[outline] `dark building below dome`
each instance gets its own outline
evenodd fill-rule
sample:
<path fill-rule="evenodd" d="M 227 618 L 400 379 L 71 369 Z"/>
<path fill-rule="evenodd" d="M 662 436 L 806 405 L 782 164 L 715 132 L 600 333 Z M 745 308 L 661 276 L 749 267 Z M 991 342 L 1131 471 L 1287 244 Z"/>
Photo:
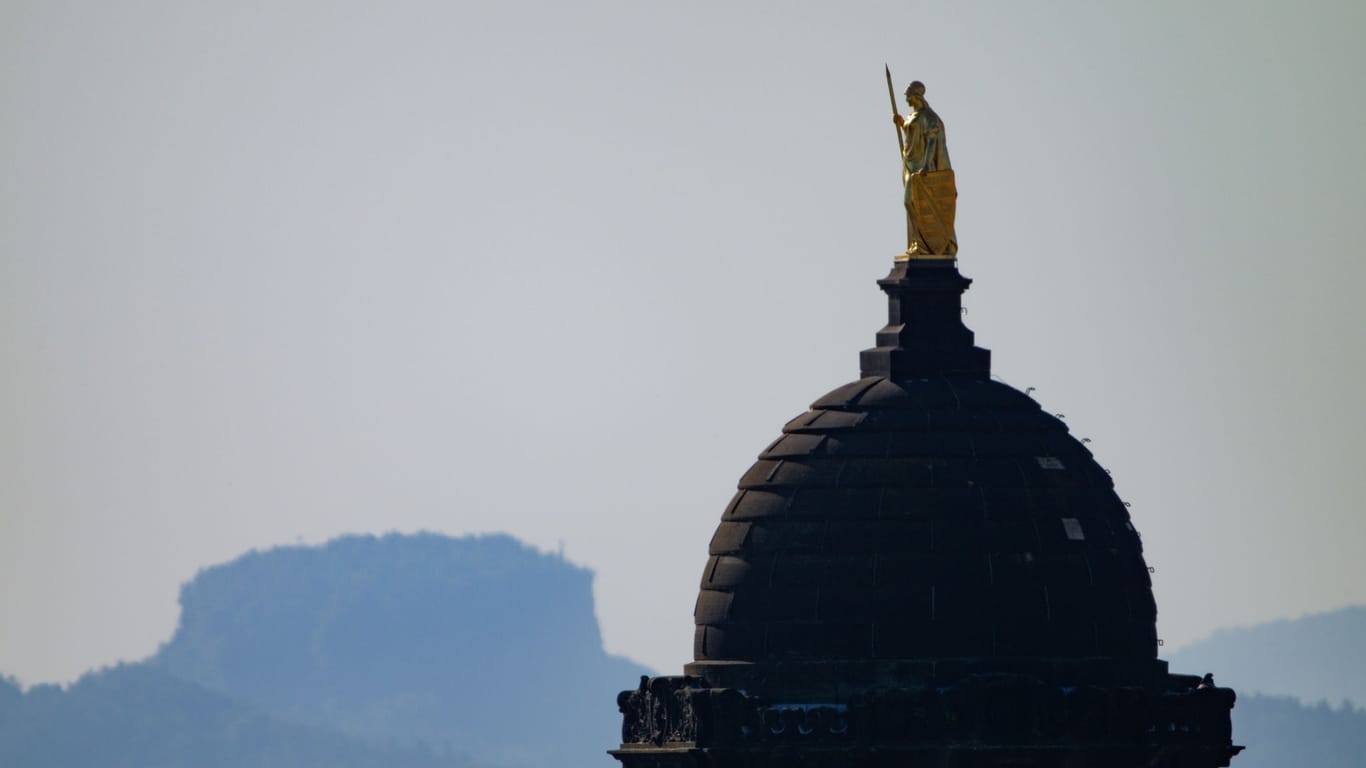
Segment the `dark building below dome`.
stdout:
<path fill-rule="evenodd" d="M 880 285 L 889 296 L 889 323 L 861 356 L 862 378 L 828 393 L 790 423 L 743 477 L 711 542 L 695 609 L 695 659 L 680 676 L 642 679 L 638 689 L 622 693 L 623 745 L 612 754 L 627 766 L 978 766 L 1055 767 L 1225 766 L 1241 747 L 1232 746 L 1229 716 L 1235 693 L 1168 670 L 1157 657 L 1156 608 L 1140 538 L 1108 475 L 1081 442 L 1027 395 L 990 378 L 989 357 L 961 321 L 961 294 L 969 284 L 950 259 L 900 262 Z"/>

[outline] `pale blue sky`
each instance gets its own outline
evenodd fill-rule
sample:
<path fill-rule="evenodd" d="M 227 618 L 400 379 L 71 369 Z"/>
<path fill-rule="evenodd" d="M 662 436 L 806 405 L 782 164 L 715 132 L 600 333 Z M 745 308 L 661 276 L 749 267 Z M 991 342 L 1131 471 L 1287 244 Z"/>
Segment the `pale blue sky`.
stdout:
<path fill-rule="evenodd" d="M 980 344 L 993 350 L 995 373 L 1061 414 L 1114 474 L 1155 566 L 1161 633 L 1171 649 L 1221 627 L 1366 601 L 1363 350 L 1366 215 L 1365 3 L 1102 3 L 208 2 L 0 2 L 0 670 L 30 682 L 71 679 L 89 667 L 147 655 L 174 629 L 177 588 L 199 568 L 251 549 L 360 531 L 507 531 L 593 568 L 607 647 L 669 672 L 691 658 L 691 608 L 709 537 L 740 475 L 787 420 L 824 392 L 851 379 L 886 310 L 875 283 L 903 244 L 897 155 L 881 71 L 886 60 L 901 83 L 918 77 L 945 123 L 960 190 L 960 268 L 977 281 L 965 300 Z"/>

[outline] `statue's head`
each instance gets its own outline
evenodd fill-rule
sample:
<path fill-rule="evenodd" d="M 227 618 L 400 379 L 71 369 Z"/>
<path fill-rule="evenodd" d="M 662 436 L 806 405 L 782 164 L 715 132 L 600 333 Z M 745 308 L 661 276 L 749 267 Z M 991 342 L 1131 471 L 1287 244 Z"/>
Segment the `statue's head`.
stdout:
<path fill-rule="evenodd" d="M 921 82 L 917 80 L 912 82 L 905 91 L 905 96 L 908 103 L 913 107 L 918 108 L 924 106 L 925 102 L 923 97 L 925 92 L 925 85 Z"/>

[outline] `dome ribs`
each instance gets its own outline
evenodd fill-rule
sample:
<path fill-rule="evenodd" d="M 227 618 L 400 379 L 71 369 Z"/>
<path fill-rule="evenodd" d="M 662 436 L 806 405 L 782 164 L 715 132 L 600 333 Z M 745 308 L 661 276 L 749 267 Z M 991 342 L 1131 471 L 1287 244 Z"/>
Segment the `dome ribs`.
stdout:
<path fill-rule="evenodd" d="M 1153 657 L 1155 606 L 1140 543 L 1109 476 L 1060 421 L 1026 396 L 996 381 L 938 375 L 908 380 L 867 377 L 834 390 L 790 422 L 744 476 L 713 537 L 695 613 L 701 659 L 890 658 L 948 651 L 1006 657 L 1070 654 Z"/>

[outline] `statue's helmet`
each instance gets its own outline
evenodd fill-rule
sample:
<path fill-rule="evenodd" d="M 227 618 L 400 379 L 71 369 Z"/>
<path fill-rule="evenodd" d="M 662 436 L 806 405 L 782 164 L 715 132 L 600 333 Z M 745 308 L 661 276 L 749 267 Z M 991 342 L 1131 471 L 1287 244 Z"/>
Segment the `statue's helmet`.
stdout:
<path fill-rule="evenodd" d="M 905 89 L 905 95 L 908 99 L 912 96 L 923 97 L 926 89 L 924 84 L 918 80 L 913 82 Z"/>

